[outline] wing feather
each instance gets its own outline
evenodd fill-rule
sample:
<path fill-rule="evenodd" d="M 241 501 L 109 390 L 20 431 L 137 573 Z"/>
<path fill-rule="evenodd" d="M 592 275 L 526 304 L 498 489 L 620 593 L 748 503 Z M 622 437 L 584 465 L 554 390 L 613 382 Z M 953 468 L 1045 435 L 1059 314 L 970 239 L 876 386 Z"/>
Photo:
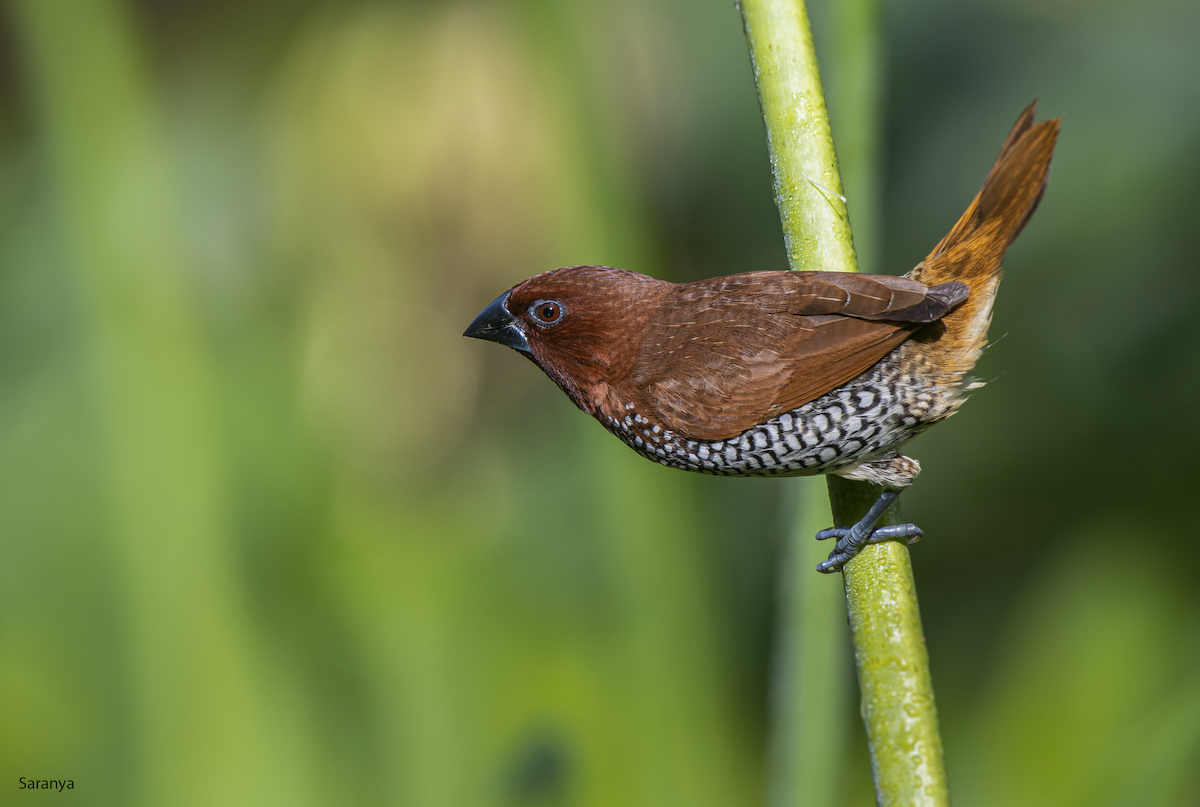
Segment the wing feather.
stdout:
<path fill-rule="evenodd" d="M 800 407 L 861 374 L 910 337 L 923 324 L 938 319 L 966 298 L 966 287 L 956 282 L 932 288 L 908 278 L 835 273 L 755 272 L 677 285 L 674 299 L 662 305 L 646 331 L 637 363 L 639 376 L 630 379 L 641 411 L 656 412 L 664 427 L 684 437 L 705 440 L 726 440 L 779 414 Z"/>

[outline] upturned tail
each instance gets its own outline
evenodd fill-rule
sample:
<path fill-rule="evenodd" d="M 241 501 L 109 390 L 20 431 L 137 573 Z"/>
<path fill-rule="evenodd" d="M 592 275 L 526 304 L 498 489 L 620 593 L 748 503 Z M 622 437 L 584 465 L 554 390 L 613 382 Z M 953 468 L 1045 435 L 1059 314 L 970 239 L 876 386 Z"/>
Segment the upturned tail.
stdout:
<path fill-rule="evenodd" d="M 936 339 L 924 346 L 937 368 L 938 384 L 957 384 L 972 369 L 986 345 L 993 304 L 1000 279 L 1002 258 L 1036 209 L 1047 187 L 1050 165 L 1059 131 L 1060 118 L 1034 124 L 1036 101 L 1025 108 L 1008 135 L 978 194 L 950 231 L 909 275 L 929 286 L 960 280 L 970 288 L 968 300 L 940 321 L 943 329 Z"/>

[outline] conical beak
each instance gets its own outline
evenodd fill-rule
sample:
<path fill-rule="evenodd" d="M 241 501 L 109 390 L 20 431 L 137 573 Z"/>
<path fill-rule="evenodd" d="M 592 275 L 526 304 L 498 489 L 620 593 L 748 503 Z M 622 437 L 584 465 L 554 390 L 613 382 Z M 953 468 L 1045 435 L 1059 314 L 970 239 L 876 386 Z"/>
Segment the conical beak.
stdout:
<path fill-rule="evenodd" d="M 506 304 L 511 292 L 506 291 L 481 312 L 464 332 L 464 336 L 492 341 L 526 353 L 531 353 L 529 344 L 519 324 L 509 311 Z"/>

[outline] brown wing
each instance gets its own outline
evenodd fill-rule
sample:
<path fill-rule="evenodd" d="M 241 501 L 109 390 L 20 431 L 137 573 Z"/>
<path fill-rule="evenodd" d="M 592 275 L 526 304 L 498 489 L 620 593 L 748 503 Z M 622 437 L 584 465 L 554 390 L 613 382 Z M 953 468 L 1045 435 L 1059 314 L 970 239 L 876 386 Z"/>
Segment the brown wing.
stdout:
<path fill-rule="evenodd" d="M 684 284 L 672 291 L 676 298 L 663 304 L 648 329 L 636 364 L 640 377 L 630 379 L 643 410 L 657 413 L 665 427 L 687 438 L 711 440 L 728 439 L 776 415 L 797 408 L 859 375 L 912 335 L 919 325 L 938 319 L 966 298 L 966 286 L 951 282 L 932 289 L 908 278 L 835 273 L 757 272 Z"/>

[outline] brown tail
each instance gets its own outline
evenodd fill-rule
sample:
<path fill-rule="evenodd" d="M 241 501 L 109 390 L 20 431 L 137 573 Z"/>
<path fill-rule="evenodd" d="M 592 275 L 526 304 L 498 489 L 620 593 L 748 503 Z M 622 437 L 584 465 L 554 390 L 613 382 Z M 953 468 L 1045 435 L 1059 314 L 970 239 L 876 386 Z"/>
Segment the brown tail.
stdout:
<path fill-rule="evenodd" d="M 1047 186 L 1050 164 L 1059 130 L 1060 118 L 1034 124 L 1036 100 L 1023 111 L 1008 135 L 978 194 L 958 221 L 923 261 L 909 275 L 930 287 L 955 280 L 966 283 L 971 290 L 967 301 L 940 321 L 946 329 L 930 348 L 937 351 L 936 360 L 944 383 L 957 383 L 974 366 L 987 342 L 987 332 L 1000 275 L 1002 257 L 1037 208 Z"/>

